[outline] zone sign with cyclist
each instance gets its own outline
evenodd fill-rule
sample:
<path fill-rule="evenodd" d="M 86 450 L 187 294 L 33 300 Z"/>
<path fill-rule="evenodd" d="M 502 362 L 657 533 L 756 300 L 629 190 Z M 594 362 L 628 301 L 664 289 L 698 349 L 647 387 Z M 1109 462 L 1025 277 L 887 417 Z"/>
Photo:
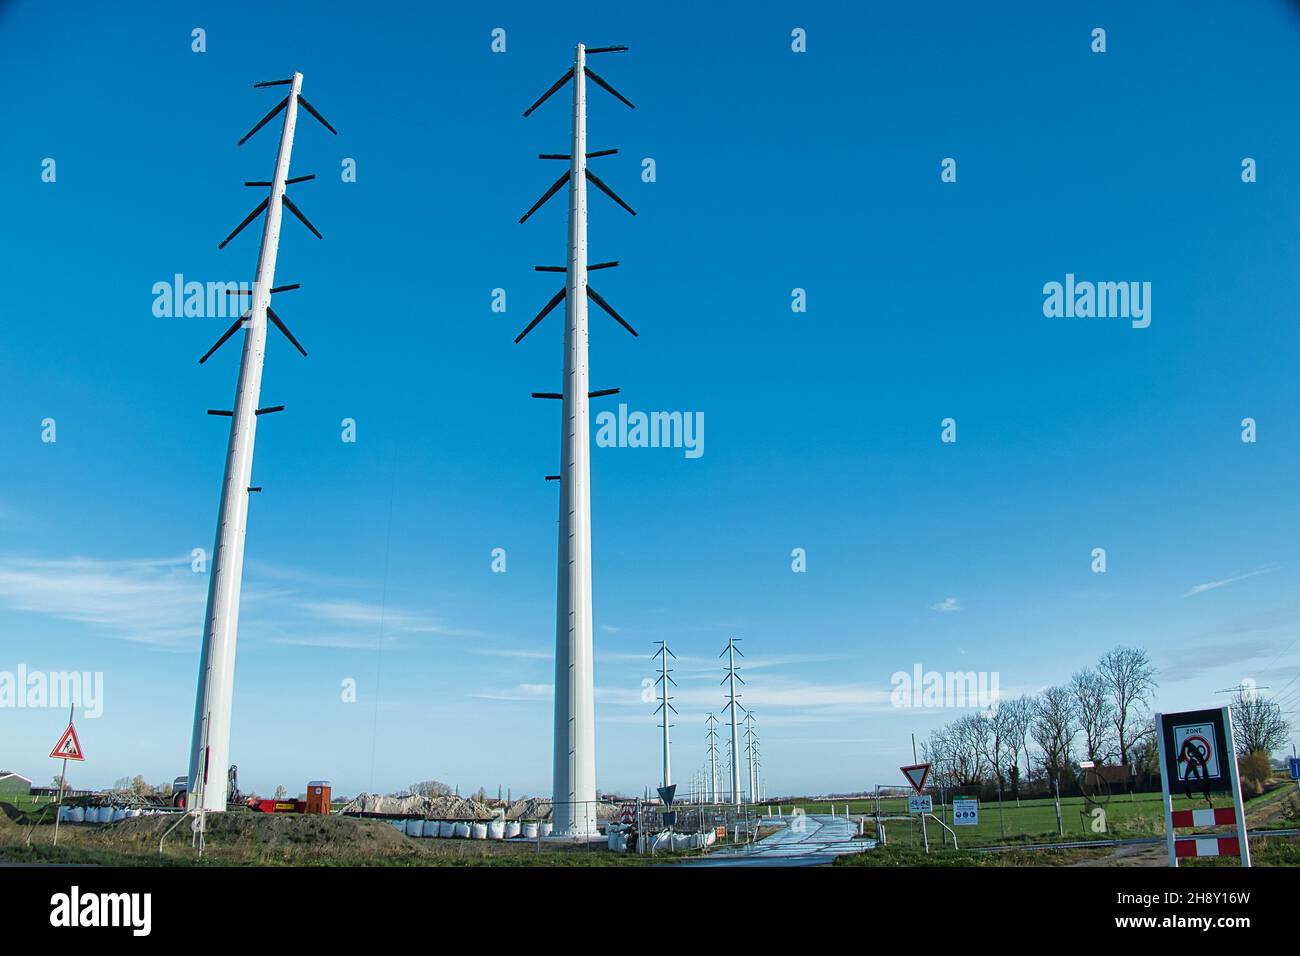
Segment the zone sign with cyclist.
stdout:
<path fill-rule="evenodd" d="M 1229 792 L 1233 787 L 1225 770 L 1224 761 L 1232 759 L 1228 746 L 1226 721 L 1221 709 L 1163 715 L 1161 730 L 1164 740 L 1165 768 L 1171 783 L 1170 792 L 1188 795 Z"/>
<path fill-rule="evenodd" d="M 1174 748 L 1183 779 L 1189 781 L 1201 776 L 1206 780 L 1216 780 L 1220 779 L 1219 755 L 1215 742 L 1215 724 L 1211 723 L 1175 725 L 1172 727 Z"/>
<path fill-rule="evenodd" d="M 1161 783 L 1169 864 L 1177 867 L 1181 858 L 1238 856 L 1243 866 L 1250 866 L 1250 849 L 1236 756 L 1232 745 L 1234 741 L 1231 708 L 1222 708 L 1156 715 L 1156 731 L 1162 771 Z M 1196 832 L 1179 833 L 1182 829 Z"/>

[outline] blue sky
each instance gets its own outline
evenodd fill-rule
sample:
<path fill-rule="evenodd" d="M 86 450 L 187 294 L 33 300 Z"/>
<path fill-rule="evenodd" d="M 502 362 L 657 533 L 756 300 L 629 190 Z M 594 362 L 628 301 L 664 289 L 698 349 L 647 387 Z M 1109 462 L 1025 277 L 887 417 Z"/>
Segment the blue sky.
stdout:
<path fill-rule="evenodd" d="M 90 760 L 72 779 L 92 786 L 137 773 L 162 781 L 185 771 L 207 577 L 190 573 L 190 550 L 212 546 L 227 423 L 203 412 L 231 405 L 239 346 L 196 364 L 229 320 L 153 316 L 154 282 L 252 279 L 258 230 L 215 248 L 259 198 L 239 184 L 271 174 L 275 131 L 233 145 L 278 98 L 250 84 L 303 71 L 304 93 L 341 132 L 301 122 L 292 171 L 321 177 L 293 192 L 326 240 L 286 220 L 277 280 L 304 284 L 277 307 L 311 354 L 271 341 L 262 398 L 289 408 L 259 427 L 237 671 L 232 751 L 246 788 L 332 778 L 338 791 L 389 790 L 430 776 L 470 789 L 548 792 L 554 611 L 557 407 L 527 397 L 559 386 L 562 324 L 553 315 L 517 347 L 510 342 L 558 285 L 531 265 L 563 261 L 564 203 L 555 200 L 522 227 L 516 221 L 558 172 L 534 155 L 568 148 L 564 97 L 519 116 L 570 64 L 574 42 L 630 44 L 633 52 L 592 64 L 638 106 L 589 90 L 590 147 L 621 147 L 598 170 L 640 213 L 635 220 L 592 192 L 591 255 L 624 263 L 595 285 L 642 333 L 638 340 L 593 312 L 591 379 L 636 409 L 704 412 L 707 451 L 595 448 L 593 458 L 599 785 L 632 792 L 659 781 L 659 732 L 641 693 L 656 640 L 679 653 L 674 765 L 679 781 L 704 762 L 704 713 L 722 707 L 720 648 L 740 637 L 770 792 L 821 792 L 897 782 L 911 742 L 958 713 L 892 709 L 889 678 L 898 669 L 997 671 L 1004 694 L 1058 683 L 1118 642 L 1146 646 L 1161 669 L 1160 708 L 1201 707 L 1247 676 L 1281 691 L 1297 673 L 1300 426 L 1293 411 L 1300 126 L 1291 121 L 1300 18 L 1288 4 L 1144 4 L 1004 5 L 992 13 L 954 2 L 866 9 L 852 4 L 487 6 L 191 4 L 90 5 L 55 22 L 39 3 L 0 4 L 0 208 L 8 225 L 0 319 L 0 669 L 103 671 L 104 715 L 78 724 Z M 1078 278 L 1152 283 L 1152 324 L 1043 317 L 1043 284 Z M 54 710 L 0 710 L 0 763 L 44 780 L 64 715 Z M 940 420 L 957 419 L 958 443 L 940 443 Z M 1242 158 L 1258 160 L 1258 183 L 1241 183 Z M 1092 28 L 1107 29 L 1107 53 L 1090 53 Z M 1258 443 L 1239 440 L 1245 416 L 1258 420 Z M 957 183 L 939 181 L 944 157 L 957 159 Z M 1108 553 L 1107 574 L 1090 573 L 1094 547 Z M 494 27 L 507 30 L 507 53 L 489 51 Z M 358 422 L 358 442 L 339 441 L 344 417 Z M 790 51 L 793 28 L 807 30 L 808 53 Z M 641 158 L 656 160 L 657 182 L 640 182 Z M 807 549 L 808 572 L 791 573 L 794 547 Z M 807 289 L 807 313 L 790 311 L 793 288 Z M 491 312 L 492 289 L 507 290 L 507 314 Z M 496 547 L 507 549 L 508 573 L 490 572 Z M 206 29 L 207 52 L 191 52 L 192 28 Z M 57 443 L 40 441 L 45 417 L 57 420 Z M 340 181 L 343 158 L 356 159 L 357 182 Z M 358 681 L 357 703 L 339 700 L 346 678 Z M 57 161 L 57 182 L 41 182 L 43 158 Z"/>

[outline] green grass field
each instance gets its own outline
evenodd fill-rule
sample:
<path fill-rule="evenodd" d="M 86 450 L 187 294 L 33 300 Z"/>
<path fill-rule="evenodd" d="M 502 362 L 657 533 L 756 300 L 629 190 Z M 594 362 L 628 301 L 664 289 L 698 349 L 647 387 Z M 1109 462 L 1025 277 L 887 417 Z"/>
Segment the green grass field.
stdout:
<path fill-rule="evenodd" d="M 1055 802 L 1050 799 L 992 801 L 980 801 L 978 825 L 954 827 L 961 848 L 1009 843 L 1050 842 L 1061 840 L 1104 839 L 1163 835 L 1165 829 L 1160 793 L 1114 795 L 1103 805 L 1105 830 L 1094 829 L 1097 819 L 1081 797 L 1061 798 L 1062 838 L 1057 824 Z M 835 814 L 843 816 L 846 802 L 851 816 L 872 816 L 878 808 L 875 800 L 819 801 L 799 800 L 781 805 L 787 813 L 792 805 L 810 814 L 826 814 L 834 803 Z M 911 819 L 887 822 L 889 840 L 895 845 L 923 846 L 920 822 Z M 907 798 L 895 797 L 879 801 L 881 815 L 907 816 Z M 1260 804 L 1278 800 L 1286 788 L 1278 788 L 1247 802 L 1247 814 Z M 943 845 L 944 830 L 930 820 L 926 826 L 932 845 Z M 1204 798 L 1190 801 L 1181 796 L 1174 799 L 1175 810 L 1206 807 Z M 951 806 L 942 807 L 935 801 L 935 815 L 953 827 Z M 1213 805 L 1219 807 L 1232 806 L 1232 801 L 1224 795 L 1217 795 Z M 1289 826 L 1285 820 L 1259 824 L 1265 827 Z M 872 821 L 867 821 L 868 836 L 874 831 Z"/>

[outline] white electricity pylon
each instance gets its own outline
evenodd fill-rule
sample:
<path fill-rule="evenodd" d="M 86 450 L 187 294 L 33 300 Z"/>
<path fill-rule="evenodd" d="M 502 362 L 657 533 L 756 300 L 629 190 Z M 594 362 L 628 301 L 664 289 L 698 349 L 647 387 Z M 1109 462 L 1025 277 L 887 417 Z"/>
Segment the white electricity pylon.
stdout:
<path fill-rule="evenodd" d="M 754 718 L 752 712 L 747 712 L 744 720 L 745 730 L 749 793 L 751 803 L 758 803 L 757 782 L 757 748 L 758 740 L 753 728 Z"/>
<path fill-rule="evenodd" d="M 662 787 L 672 786 L 670 739 L 671 723 L 668 715 L 678 713 L 671 702 L 672 698 L 669 694 L 669 685 L 676 686 L 676 682 L 670 675 L 667 658 L 675 656 L 668 647 L 667 641 L 660 641 L 660 648 L 651 659 L 661 659 L 661 675 L 655 680 L 660 686 L 661 700 L 654 713 L 662 714 L 663 752 Z"/>
<path fill-rule="evenodd" d="M 536 266 L 537 271 L 566 273 L 566 284 L 515 339 L 516 345 L 563 299 L 566 305 L 563 389 L 561 393 L 533 393 L 533 397 L 562 400 L 561 474 L 547 477 L 560 482 L 554 717 L 553 820 L 555 834 L 586 836 L 596 835 L 594 679 L 592 628 L 592 587 L 589 398 L 618 393 L 618 389 L 588 391 L 588 298 L 595 302 L 635 336 L 636 332 L 588 283 L 588 270 L 617 266 L 618 262 L 587 263 L 587 182 L 591 182 L 635 216 L 635 212 L 586 167 L 589 158 L 615 154 L 617 150 L 587 151 L 586 120 L 586 82 L 588 78 L 632 108 L 632 104 L 586 66 L 587 54 L 625 51 L 626 47 L 587 48 L 578 43 L 573 66 L 524 113 L 525 118 L 568 82 L 573 81 L 571 142 L 569 154 L 541 154 L 542 159 L 568 160 L 569 168 L 520 219 L 521 224 L 566 184 L 569 188 L 568 243 L 564 266 Z"/>
<path fill-rule="evenodd" d="M 709 764 L 708 789 L 708 797 L 711 804 L 718 804 L 717 737 L 716 728 L 717 718 L 711 711 L 706 718 Z"/>
<path fill-rule="evenodd" d="M 283 410 L 283 406 L 259 407 L 269 318 L 300 352 L 307 354 L 270 305 L 271 294 L 297 288 L 297 284 L 276 288 L 274 282 L 283 209 L 286 205 L 319 239 L 320 234 L 285 194 L 286 186 L 315 178 L 311 176 L 288 178 L 299 103 L 334 134 L 338 133 L 301 95 L 303 76 L 297 72 L 289 79 L 257 83 L 254 87 L 289 86 L 291 91 L 236 145 L 242 145 L 280 112 L 285 112 L 273 180 L 244 185 L 269 188 L 269 194 L 218 247 L 223 248 L 263 212 L 265 216 L 251 305 L 200 360 L 201 365 L 242 327 L 245 332 L 236 397 L 233 410 L 209 410 L 209 414 L 230 416 L 231 423 L 214 553 L 212 558 L 190 754 L 187 804 L 189 810 L 224 811 L 227 805 L 229 752 L 234 671 L 249 497 L 261 488 L 250 486 L 257 418 L 263 414 Z"/>
<path fill-rule="evenodd" d="M 721 803 L 734 803 L 732 787 L 732 775 L 728 772 L 722 775 L 722 781 L 721 785 L 722 795 Z M 724 766 L 728 768 L 731 766 L 732 758 L 732 745 L 731 738 L 727 737 L 724 741 Z"/>
<path fill-rule="evenodd" d="M 728 656 L 727 674 L 722 683 L 729 685 L 728 700 L 726 707 L 730 710 L 731 724 L 730 756 L 731 770 L 731 786 L 730 799 L 734 806 L 740 806 L 743 800 L 741 786 L 738 723 L 737 710 L 745 710 L 739 703 L 739 696 L 736 692 L 736 682 L 745 683 L 739 675 L 735 659 L 736 654 L 744 656 L 735 645 L 739 640 L 732 638 L 719 656 Z"/>

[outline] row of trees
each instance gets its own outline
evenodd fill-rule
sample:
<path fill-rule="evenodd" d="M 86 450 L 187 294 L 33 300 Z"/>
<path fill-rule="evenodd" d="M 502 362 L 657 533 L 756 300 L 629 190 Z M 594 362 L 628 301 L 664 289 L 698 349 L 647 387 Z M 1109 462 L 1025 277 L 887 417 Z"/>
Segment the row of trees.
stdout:
<path fill-rule="evenodd" d="M 1035 695 L 1024 695 L 999 702 L 987 712 L 967 714 L 932 733 L 924 745 L 925 756 L 953 783 L 966 787 L 991 782 L 1018 793 L 1022 780 L 1040 772 L 1049 780 L 1061 780 L 1078 759 L 1130 766 L 1151 736 L 1150 703 L 1157 687 L 1155 668 L 1144 649 L 1118 646 L 1101 657 L 1095 666 L 1075 673 L 1067 684 L 1052 686 Z"/>
<path fill-rule="evenodd" d="M 1125 767 L 1124 777 L 1155 777 L 1159 770 L 1151 707 L 1157 687 L 1156 670 L 1145 649 L 1119 646 L 1102 655 L 1095 666 L 1075 673 L 1067 683 L 1046 688 L 1042 692 L 1001 701 L 987 712 L 966 714 L 932 733 L 922 746 L 925 757 L 952 784 L 965 787 L 992 785 L 1018 796 L 1023 781 L 1036 776 L 1067 789 L 1079 761 L 1090 761 L 1097 767 Z M 1278 704 L 1245 687 L 1232 700 L 1235 750 L 1243 758 L 1254 755 L 1253 764 L 1268 768 L 1270 754 L 1284 745 L 1291 730 Z"/>

